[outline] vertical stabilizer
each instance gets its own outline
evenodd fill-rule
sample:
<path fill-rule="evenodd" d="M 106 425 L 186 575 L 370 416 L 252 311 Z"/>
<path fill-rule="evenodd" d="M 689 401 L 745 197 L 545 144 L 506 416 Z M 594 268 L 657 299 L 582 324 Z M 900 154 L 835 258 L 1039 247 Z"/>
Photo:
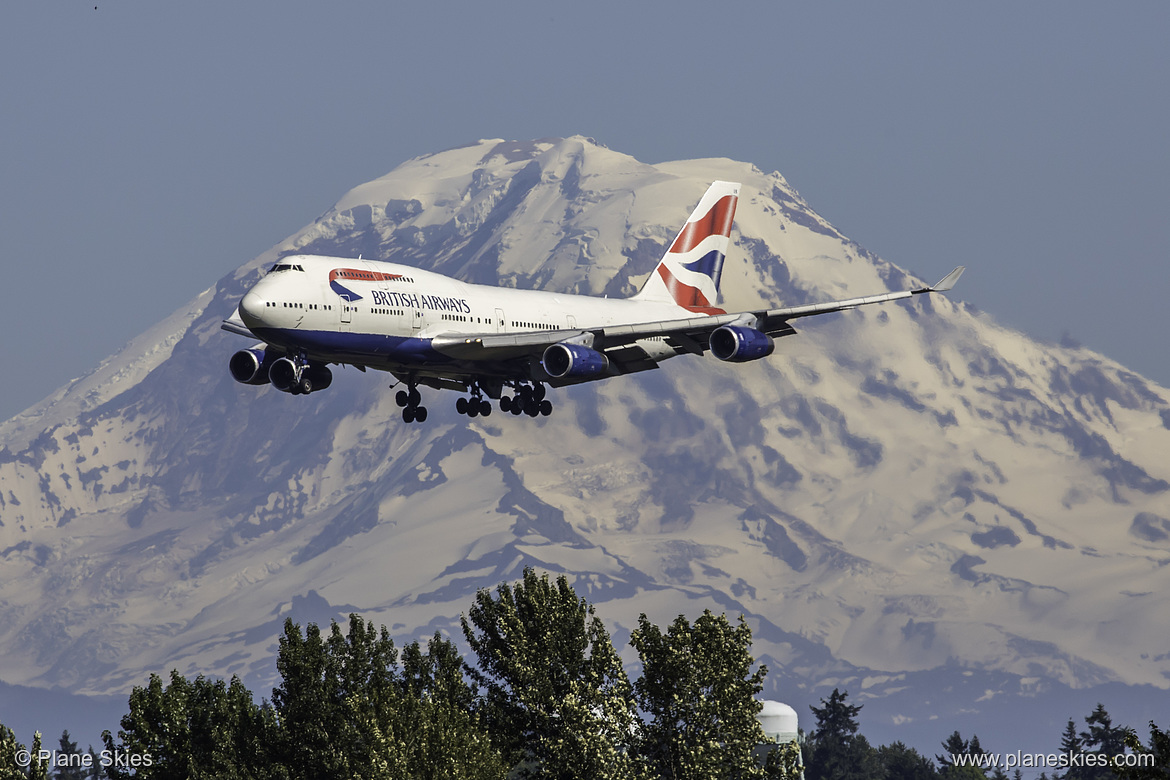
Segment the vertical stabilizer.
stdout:
<path fill-rule="evenodd" d="M 741 184 L 732 182 L 716 181 L 708 189 L 654 271 L 636 295 L 634 300 L 672 302 L 691 311 L 706 313 L 724 313 L 717 307 L 722 267 L 730 241 L 730 235 Z"/>

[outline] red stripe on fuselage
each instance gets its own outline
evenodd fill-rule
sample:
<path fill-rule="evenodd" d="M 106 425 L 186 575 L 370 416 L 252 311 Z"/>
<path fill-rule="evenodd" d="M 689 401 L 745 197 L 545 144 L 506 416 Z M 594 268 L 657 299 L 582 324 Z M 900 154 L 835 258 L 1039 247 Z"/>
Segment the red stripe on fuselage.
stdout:
<path fill-rule="evenodd" d="M 344 279 L 370 281 L 391 281 L 403 278 L 402 274 L 398 274 L 379 272 L 373 272 L 364 270 L 344 268 L 330 270 L 329 281 L 332 282 L 340 278 Z"/>
<path fill-rule="evenodd" d="M 685 225 L 668 252 L 675 253 L 684 253 L 692 249 L 708 237 L 715 235 L 729 237 L 733 221 L 738 198 L 732 195 L 727 195 L 722 198 L 702 217 Z"/>

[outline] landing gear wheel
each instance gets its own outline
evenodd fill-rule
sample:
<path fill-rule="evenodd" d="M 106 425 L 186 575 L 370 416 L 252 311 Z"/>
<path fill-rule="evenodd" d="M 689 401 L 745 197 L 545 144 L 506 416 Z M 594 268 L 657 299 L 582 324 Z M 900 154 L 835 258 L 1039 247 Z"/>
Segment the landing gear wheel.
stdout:
<path fill-rule="evenodd" d="M 461 397 L 457 399 L 455 405 L 457 413 L 462 414 L 467 414 L 468 410 L 468 403 L 467 399 Z"/>
<path fill-rule="evenodd" d="M 492 411 L 492 407 L 490 402 L 486 400 L 481 400 L 479 403 L 479 415 L 486 417 L 490 415 Z"/>
<path fill-rule="evenodd" d="M 403 421 L 408 424 L 414 422 L 416 409 L 412 406 L 408 406 L 404 408 L 403 407 L 402 416 Z"/>
<path fill-rule="evenodd" d="M 400 407 L 406 407 L 409 403 L 409 396 L 406 390 L 400 390 L 396 393 L 395 398 L 396 404 Z"/>
<path fill-rule="evenodd" d="M 428 409 L 424 406 L 420 406 L 415 409 L 415 420 L 421 423 L 426 421 L 428 414 Z"/>
<path fill-rule="evenodd" d="M 500 408 L 502 412 L 510 412 L 511 408 L 512 399 L 508 396 L 501 396 L 500 401 Z"/>
<path fill-rule="evenodd" d="M 313 382 L 306 376 L 302 376 L 298 385 L 298 389 L 301 394 L 310 394 L 313 390 Z"/>
<path fill-rule="evenodd" d="M 539 413 L 543 416 L 547 416 L 551 415 L 552 409 L 552 405 L 550 401 L 546 400 L 542 400 L 539 404 Z"/>

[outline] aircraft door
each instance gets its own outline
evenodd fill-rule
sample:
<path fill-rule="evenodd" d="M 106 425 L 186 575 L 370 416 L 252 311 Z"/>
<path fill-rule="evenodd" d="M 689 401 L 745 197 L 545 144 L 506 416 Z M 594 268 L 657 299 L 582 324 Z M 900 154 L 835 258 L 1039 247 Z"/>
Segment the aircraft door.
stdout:
<path fill-rule="evenodd" d="M 340 312 L 340 321 L 342 330 L 349 330 L 352 320 L 352 308 L 348 296 L 341 296 L 339 308 Z"/>
<path fill-rule="evenodd" d="M 496 333 L 505 333 L 505 318 L 504 311 L 499 308 L 495 308 L 495 317 Z"/>

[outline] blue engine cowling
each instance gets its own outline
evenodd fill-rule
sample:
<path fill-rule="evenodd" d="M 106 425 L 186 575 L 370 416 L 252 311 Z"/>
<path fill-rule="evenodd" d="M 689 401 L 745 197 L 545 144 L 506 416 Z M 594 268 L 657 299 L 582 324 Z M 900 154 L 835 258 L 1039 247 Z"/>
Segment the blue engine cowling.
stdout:
<path fill-rule="evenodd" d="M 595 376 L 609 370 L 609 362 L 605 355 L 589 347 L 577 344 L 565 343 L 558 343 L 550 346 L 543 352 L 542 363 L 545 371 L 553 378 L 581 378 Z"/>
<path fill-rule="evenodd" d="M 749 327 L 733 325 L 725 325 L 712 332 L 709 341 L 711 352 L 720 360 L 731 362 L 744 362 L 759 359 L 770 355 L 774 350 L 774 340 L 763 332 Z"/>
<path fill-rule="evenodd" d="M 235 380 L 244 384 L 261 385 L 269 383 L 269 370 L 273 360 L 261 346 L 238 351 L 229 359 L 229 371 Z"/>

